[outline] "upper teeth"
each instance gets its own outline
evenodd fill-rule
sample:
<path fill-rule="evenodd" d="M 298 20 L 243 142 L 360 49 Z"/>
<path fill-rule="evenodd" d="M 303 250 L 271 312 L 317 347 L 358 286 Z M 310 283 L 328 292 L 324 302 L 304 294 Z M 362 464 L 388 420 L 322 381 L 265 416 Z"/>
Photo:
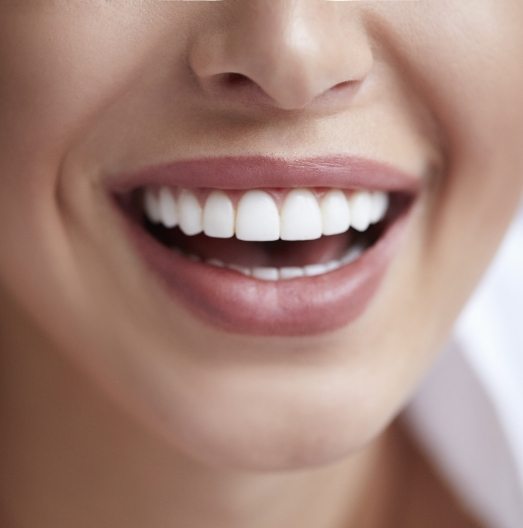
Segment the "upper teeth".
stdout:
<path fill-rule="evenodd" d="M 144 194 L 144 209 L 149 220 L 154 223 L 161 223 L 168 228 L 178 226 L 187 235 L 195 235 L 202 232 L 211 237 L 220 238 L 235 237 L 244 241 L 310 240 L 319 238 L 323 235 L 333 235 L 345 232 L 351 227 L 359 231 L 365 231 L 370 225 L 383 219 L 388 209 L 389 197 L 387 193 L 380 191 L 358 191 L 349 193 L 342 190 L 334 189 L 320 194 L 307 189 L 294 189 L 289 191 L 278 206 L 277 201 L 271 193 L 261 190 L 250 190 L 243 193 L 236 201 L 224 191 L 216 190 L 209 193 L 202 206 L 195 193 L 186 189 L 175 191 L 164 186 L 159 189 L 147 188 Z"/>

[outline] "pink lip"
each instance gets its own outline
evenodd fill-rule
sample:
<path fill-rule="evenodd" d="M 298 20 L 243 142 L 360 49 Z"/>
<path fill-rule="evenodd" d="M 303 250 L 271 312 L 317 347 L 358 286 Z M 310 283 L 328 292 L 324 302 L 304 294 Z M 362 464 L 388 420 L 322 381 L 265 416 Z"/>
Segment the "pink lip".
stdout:
<path fill-rule="evenodd" d="M 241 189 L 263 188 L 308 187 L 361 188 L 370 190 L 377 189 L 416 192 L 420 188 L 421 178 L 407 173 L 385 163 L 365 159 L 339 155 L 335 156 L 300 159 L 290 159 L 255 156 L 208 158 L 185 160 L 147 167 L 110 178 L 109 184 L 115 192 L 123 192 L 148 185 L 162 185 L 192 188 Z"/>
<path fill-rule="evenodd" d="M 338 329 L 352 322 L 362 314 L 378 290 L 389 266 L 400 247 L 400 241 L 406 229 L 412 207 L 408 207 L 387 229 L 380 239 L 356 261 L 325 275 L 273 282 L 257 280 L 225 268 L 216 268 L 187 258 L 170 250 L 154 239 L 136 222 L 125 219 L 132 239 L 145 261 L 166 286 L 166 290 L 185 305 L 194 315 L 229 332 L 256 335 L 302 336 L 318 334 Z M 293 161 L 260 157 L 214 158 L 184 161 L 153 167 L 119 177 L 111 186 L 112 191 L 118 193 L 149 185 L 160 185 L 233 189 L 307 186 L 312 187 L 363 188 L 404 191 L 414 196 L 420 189 L 422 182 L 420 177 L 412 176 L 390 166 L 373 161 L 338 156 L 333 158 L 317 158 Z"/>

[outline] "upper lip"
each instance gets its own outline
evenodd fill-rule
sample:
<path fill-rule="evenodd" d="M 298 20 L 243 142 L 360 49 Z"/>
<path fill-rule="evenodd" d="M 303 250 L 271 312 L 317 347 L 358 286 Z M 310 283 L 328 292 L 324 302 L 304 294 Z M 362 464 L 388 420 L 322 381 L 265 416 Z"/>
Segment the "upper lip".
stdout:
<path fill-rule="evenodd" d="M 421 177 L 404 171 L 387 163 L 364 158 L 341 155 L 293 159 L 264 156 L 231 156 L 190 159 L 145 166 L 139 169 L 121 173 L 110 178 L 110 184 L 114 191 L 123 192 L 146 186 L 161 186 L 194 188 L 237 189 L 268 188 L 314 187 L 331 187 L 335 188 L 417 192 L 422 184 Z"/>

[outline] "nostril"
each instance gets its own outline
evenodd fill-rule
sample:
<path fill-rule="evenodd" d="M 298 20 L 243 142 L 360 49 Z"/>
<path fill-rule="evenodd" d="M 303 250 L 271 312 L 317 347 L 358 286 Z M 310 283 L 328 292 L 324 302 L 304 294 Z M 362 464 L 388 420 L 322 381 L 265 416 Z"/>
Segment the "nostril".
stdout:
<path fill-rule="evenodd" d="M 346 105 L 349 98 L 355 94 L 361 83 L 354 80 L 347 80 L 330 84 L 322 93 L 321 86 L 317 85 L 309 90 L 300 79 L 293 83 L 284 83 L 280 85 L 268 84 L 264 87 L 251 76 L 235 71 L 229 70 L 199 78 L 201 85 L 207 93 L 214 96 L 219 100 L 235 105 L 253 106 L 258 105 L 265 107 L 270 106 L 288 110 L 304 108 L 320 95 L 331 95 L 336 97 L 324 99 L 332 101 L 339 101 L 339 105 Z"/>
<path fill-rule="evenodd" d="M 237 102 L 242 98 L 250 104 L 257 102 L 267 104 L 272 99 L 265 90 L 250 77 L 244 74 L 237 72 L 228 72 L 215 75 L 208 82 L 208 87 L 224 99 L 228 99 Z"/>
<path fill-rule="evenodd" d="M 245 75 L 239 73 L 231 72 L 225 74 L 223 79 L 225 84 L 229 86 L 243 86 L 252 83 L 251 79 Z"/>
<path fill-rule="evenodd" d="M 335 85 L 330 89 L 334 90 L 341 90 L 354 84 L 354 81 L 344 81 Z"/>
<path fill-rule="evenodd" d="M 254 80 L 250 76 L 237 72 L 231 71 L 215 75 L 214 78 L 215 88 L 220 91 L 222 96 L 234 97 L 237 102 L 240 95 L 249 96 L 248 100 L 251 104 L 256 101 L 266 103 L 270 103 L 285 108 L 301 108 L 310 102 L 309 97 L 304 101 L 299 102 L 297 91 L 292 96 L 292 101 L 284 100 L 282 96 L 287 95 L 281 86 L 278 91 L 276 90 L 269 91 Z M 355 93 L 360 85 L 360 82 L 352 80 L 345 80 L 332 85 L 326 89 L 324 93 L 330 92 L 344 98 Z M 273 96 L 274 92 L 279 98 L 278 100 Z M 318 89 L 318 95 L 320 95 L 320 90 Z"/>

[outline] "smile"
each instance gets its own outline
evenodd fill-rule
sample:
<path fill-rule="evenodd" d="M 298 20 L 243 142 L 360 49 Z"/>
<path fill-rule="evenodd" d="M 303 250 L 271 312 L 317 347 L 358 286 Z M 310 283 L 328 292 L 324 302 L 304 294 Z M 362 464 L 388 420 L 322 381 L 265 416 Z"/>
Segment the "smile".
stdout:
<path fill-rule="evenodd" d="M 420 187 L 421 179 L 376 162 L 340 157 L 299 161 L 245 157 L 186 161 L 150 168 L 118 178 L 112 190 L 120 211 L 124 213 L 131 237 L 144 260 L 169 291 L 197 316 L 228 331 L 260 335 L 311 335 L 333 330 L 348 324 L 363 312 L 375 293 L 399 245 L 400 238 Z"/>

